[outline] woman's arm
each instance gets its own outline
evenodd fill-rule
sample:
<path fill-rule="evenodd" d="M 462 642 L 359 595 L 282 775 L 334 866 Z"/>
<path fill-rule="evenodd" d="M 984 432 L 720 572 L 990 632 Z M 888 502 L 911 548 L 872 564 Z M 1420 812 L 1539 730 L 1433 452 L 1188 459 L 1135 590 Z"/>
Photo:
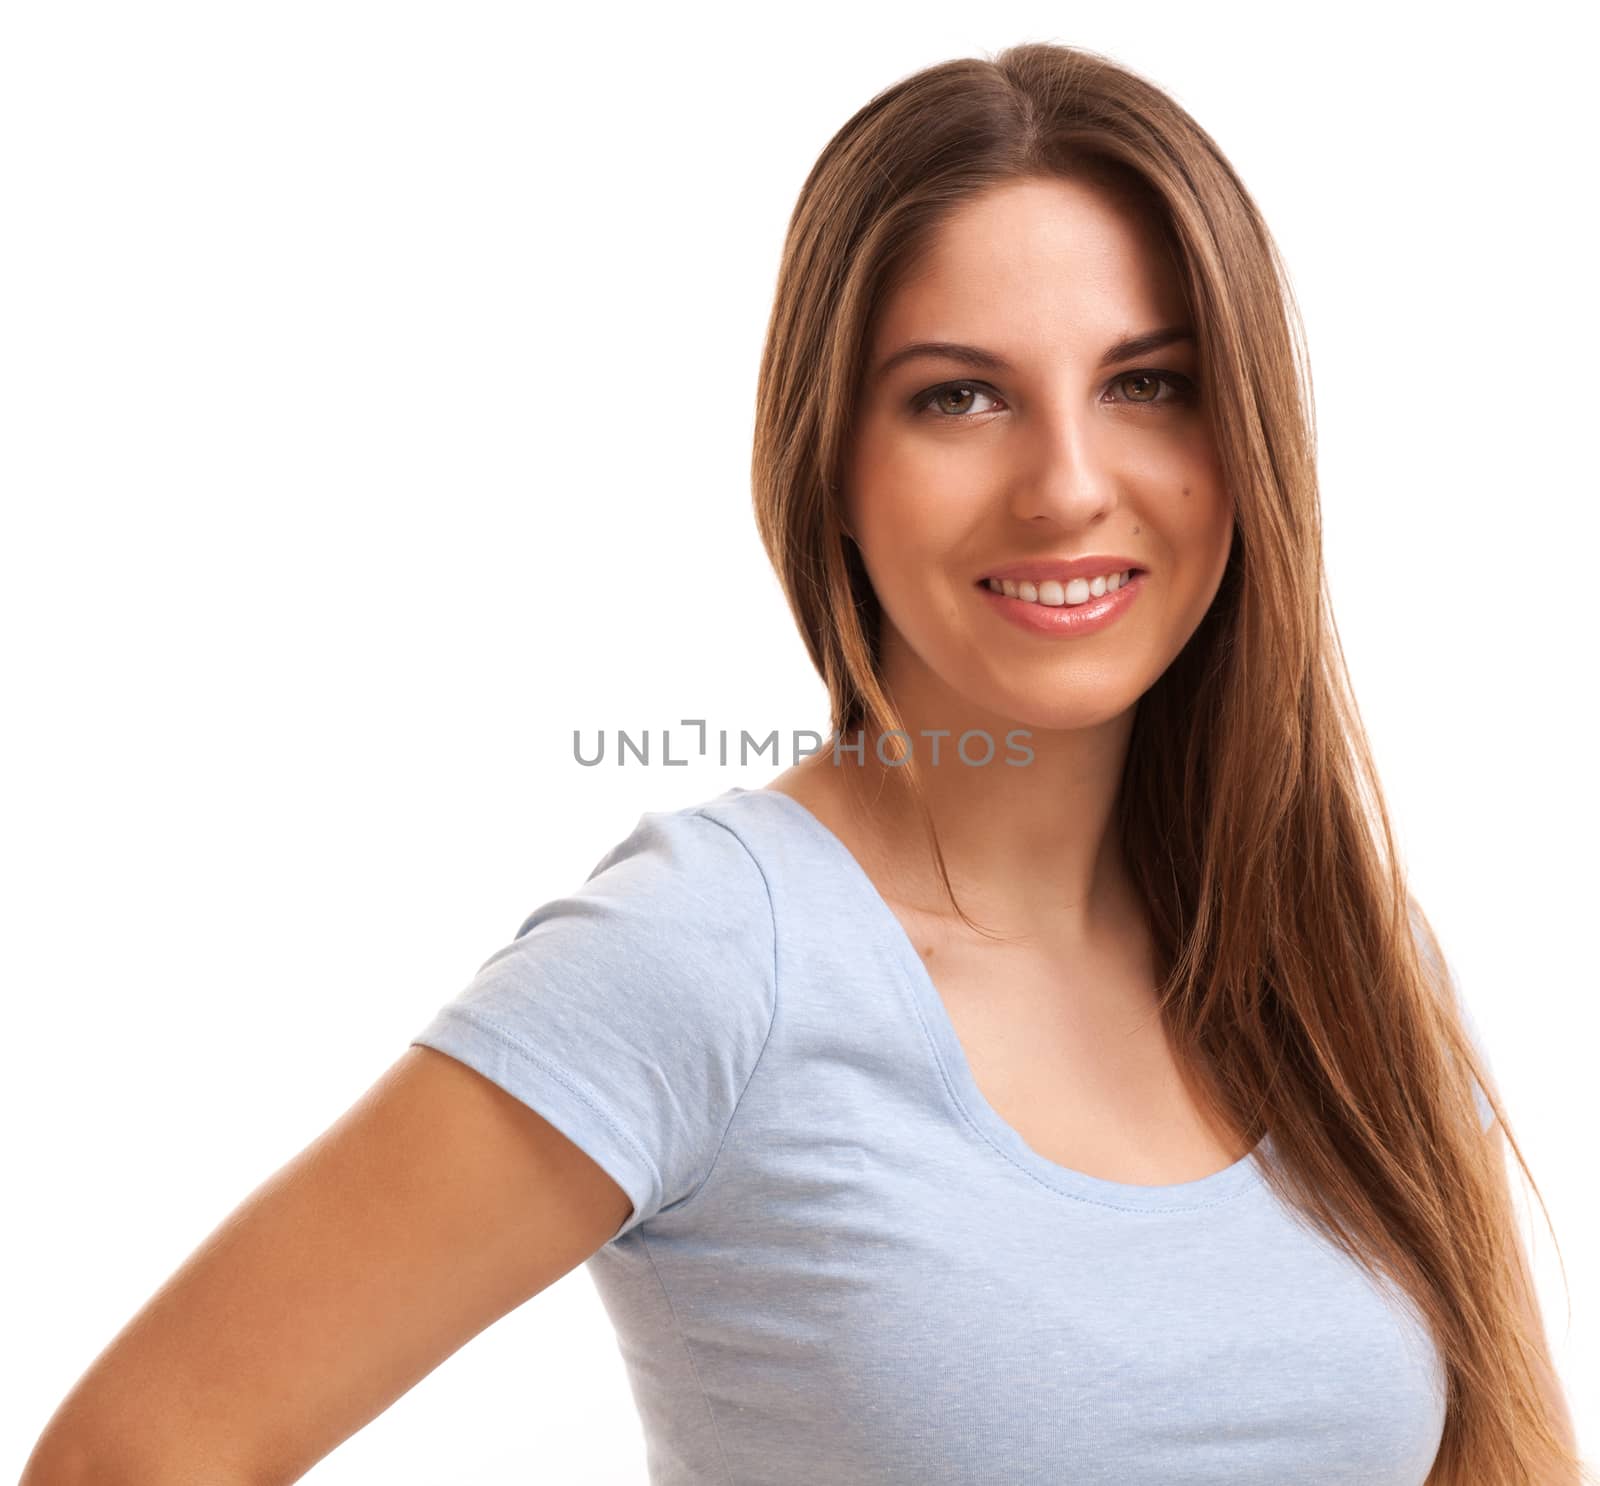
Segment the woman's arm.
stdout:
<path fill-rule="evenodd" d="M 534 1111 L 462 1063 L 428 1047 L 412 1047 L 333 1126 L 267 1181 L 219 1226 L 100 1354 L 57 1409 L 25 1467 L 20 1486 L 165 1486 L 202 1479 L 212 1486 L 274 1486 L 295 1481 L 483 1329 L 572 1270 L 612 1237 L 632 1211 L 630 1200 L 606 1172 Z"/>

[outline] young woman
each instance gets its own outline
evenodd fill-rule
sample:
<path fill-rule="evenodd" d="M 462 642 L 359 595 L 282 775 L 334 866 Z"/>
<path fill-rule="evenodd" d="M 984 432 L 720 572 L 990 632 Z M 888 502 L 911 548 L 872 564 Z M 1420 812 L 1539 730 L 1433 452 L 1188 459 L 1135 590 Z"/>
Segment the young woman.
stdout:
<path fill-rule="evenodd" d="M 754 480 L 758 524 L 831 702 L 832 745 L 766 784 L 644 817 L 573 893 L 538 907 L 363 1102 L 233 1217 L 98 1361 L 53 1421 L 26 1479 L 291 1481 L 494 1319 L 587 1260 L 619 1334 L 658 1483 L 1547 1483 L 1581 1478 L 1511 1206 L 1498 1103 L 1425 917 L 1406 889 L 1325 606 L 1309 401 L 1297 362 L 1292 305 L 1265 225 L 1214 142 L 1161 91 L 1091 53 L 1031 44 L 922 71 L 875 97 L 826 146 L 795 208 L 761 370 Z"/>

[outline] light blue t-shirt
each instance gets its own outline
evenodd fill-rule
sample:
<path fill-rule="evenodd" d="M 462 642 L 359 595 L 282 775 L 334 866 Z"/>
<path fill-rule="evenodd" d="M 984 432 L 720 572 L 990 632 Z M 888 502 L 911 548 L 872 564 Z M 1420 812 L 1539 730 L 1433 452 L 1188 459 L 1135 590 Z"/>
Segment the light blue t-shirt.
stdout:
<path fill-rule="evenodd" d="M 1439 1358 L 1414 1309 L 1289 1215 L 1263 1182 L 1254 1155 L 1202 1179 L 1169 1186 L 1128 1185 L 1071 1171 L 1035 1153 L 980 1093 L 939 995 L 901 924 L 843 843 L 801 804 L 773 790 L 734 788 L 696 806 L 646 813 L 576 891 L 540 906 L 414 1040 L 461 1060 L 539 1112 L 609 1172 L 633 1200 L 633 1213 L 586 1264 L 616 1332 L 644 1432 L 651 1485 L 1079 1486 L 1421 1486 L 1444 1426 L 1444 1380 Z"/>

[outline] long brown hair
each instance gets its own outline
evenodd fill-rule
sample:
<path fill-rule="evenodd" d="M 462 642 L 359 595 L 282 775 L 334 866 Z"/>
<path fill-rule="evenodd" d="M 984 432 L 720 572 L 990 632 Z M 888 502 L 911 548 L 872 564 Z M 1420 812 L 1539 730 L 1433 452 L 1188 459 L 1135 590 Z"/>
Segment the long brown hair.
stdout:
<path fill-rule="evenodd" d="M 1445 1427 L 1429 1486 L 1593 1478 L 1565 1448 L 1538 1377 L 1542 1342 L 1522 1317 L 1536 1313 L 1496 1142 L 1482 1136 L 1472 1086 L 1481 1087 L 1530 1183 L 1533 1179 L 1463 1022 L 1439 945 L 1407 886 L 1340 647 L 1324 580 L 1310 375 L 1289 278 L 1258 209 L 1216 143 L 1158 87 L 1094 52 L 1037 42 L 930 67 L 888 86 L 845 123 L 815 161 L 791 217 L 759 375 L 752 474 L 757 525 L 829 698 L 833 738 L 885 738 L 904 726 L 878 678 L 879 605 L 845 523 L 840 483 L 876 311 L 952 209 L 997 184 L 1038 176 L 1085 179 L 1149 208 L 1184 284 L 1199 341 L 1201 385 L 1236 516 L 1232 551 L 1215 601 L 1185 649 L 1138 703 L 1119 800 L 1117 827 L 1146 901 L 1163 966 L 1162 1016 L 1181 1061 L 1213 1069 L 1227 1119 L 1255 1145 L 1270 1130 L 1274 1157 L 1263 1174 L 1289 1208 L 1374 1275 L 1399 1285 L 1432 1330 L 1447 1376 Z M 961 919 L 912 756 L 890 771 L 915 796 L 944 888 Z"/>

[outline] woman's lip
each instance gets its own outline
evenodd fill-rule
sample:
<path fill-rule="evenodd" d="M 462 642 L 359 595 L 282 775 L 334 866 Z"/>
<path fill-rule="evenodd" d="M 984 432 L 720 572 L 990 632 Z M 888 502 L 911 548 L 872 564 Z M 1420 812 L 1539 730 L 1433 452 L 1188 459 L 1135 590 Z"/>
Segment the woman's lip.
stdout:
<path fill-rule="evenodd" d="M 976 580 L 976 586 L 986 587 L 993 577 L 1002 581 L 1031 582 L 1036 588 L 1044 582 L 1057 581 L 1064 586 L 1075 577 L 1082 577 L 1088 580 L 1098 576 L 1108 576 L 1114 572 L 1128 572 L 1130 582 L 1133 577 L 1145 574 L 1149 570 L 1130 564 L 1121 569 L 1111 568 L 1064 577 L 1058 577 L 1047 571 L 1038 577 L 1029 573 L 1015 578 L 1008 572 L 983 575 Z"/>
<path fill-rule="evenodd" d="M 1104 554 L 1092 554 L 1070 559 L 1038 556 L 999 566 L 983 574 L 978 581 L 985 582 L 990 578 L 1037 583 L 1052 580 L 1066 582 L 1076 578 L 1090 579 L 1128 570 L 1145 571 L 1136 560 L 1124 555 Z"/>

